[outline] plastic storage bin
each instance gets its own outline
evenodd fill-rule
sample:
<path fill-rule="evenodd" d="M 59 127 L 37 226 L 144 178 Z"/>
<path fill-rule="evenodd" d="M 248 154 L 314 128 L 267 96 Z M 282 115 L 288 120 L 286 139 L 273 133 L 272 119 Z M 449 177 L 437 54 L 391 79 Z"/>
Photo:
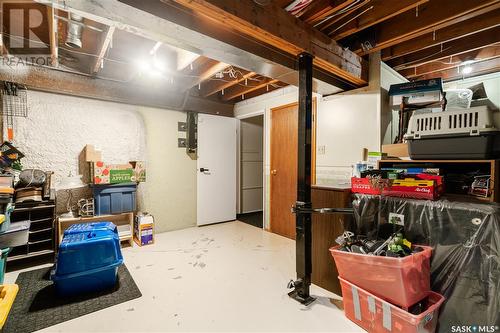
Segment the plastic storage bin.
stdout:
<path fill-rule="evenodd" d="M 127 184 L 105 185 L 93 185 L 93 190 L 95 205 L 95 214 L 99 215 L 118 214 L 126 212 L 132 212 L 136 210 L 136 195 L 137 183 L 125 183 Z"/>
<path fill-rule="evenodd" d="M 409 144 L 409 154 L 412 159 L 492 159 L 500 156 L 500 130 L 495 128 L 493 118 L 493 111 L 484 106 L 467 109 L 452 110 L 436 113 L 416 113 L 411 117 L 408 131 L 405 137 Z"/>
<path fill-rule="evenodd" d="M 111 222 L 103 221 L 101 222 L 96 222 L 76 224 L 72 225 L 64 231 L 64 236 L 71 234 L 86 233 L 93 231 L 108 231 L 118 235 L 117 226 Z"/>
<path fill-rule="evenodd" d="M 54 282 L 57 293 L 61 295 L 72 295 L 93 292 L 112 288 L 116 285 L 117 272 L 118 268 L 123 262 L 118 235 L 111 231 L 96 230 L 98 231 L 85 232 L 65 235 L 59 247 L 55 268 L 51 273 L 51 278 Z"/>
<path fill-rule="evenodd" d="M 10 216 L 13 210 L 14 210 L 14 206 L 10 203 L 6 203 L 8 204 L 0 204 L 0 222 L 1 220 L 0 224 L 0 233 L 4 232 L 8 230 L 10 225 Z"/>
<path fill-rule="evenodd" d="M 3 284 L 6 266 L 7 258 L 9 251 L 10 253 L 10 248 L 2 248 L 4 249 L 0 249 L 0 284 Z"/>
<path fill-rule="evenodd" d="M 371 293 L 396 305 L 407 308 L 425 298 L 430 290 L 430 260 L 432 252 L 432 248 L 422 246 L 423 251 L 403 258 L 398 258 L 368 255 L 346 252 L 338 250 L 339 245 L 330 249 L 332 255 L 335 261 L 340 277 L 366 290 Z"/>
<path fill-rule="evenodd" d="M 29 237 L 30 221 L 22 221 L 18 222 L 10 223 L 9 229 L 2 233 L 0 233 L 0 247 L 14 247 L 26 245 L 28 243 Z"/>
<path fill-rule="evenodd" d="M 9 285 L 4 285 L 0 286 L 0 331 L 1 331 L 6 321 L 15 299 L 19 289 L 18 285 L 14 284 Z"/>
<path fill-rule="evenodd" d="M 414 315 L 383 300 L 377 297 L 365 290 L 341 278 L 339 278 L 342 289 L 344 310 L 346 317 L 370 333 L 435 333 L 440 307 L 444 301 L 444 297 L 437 293 L 430 291 L 425 295 L 428 299 L 427 309 L 418 315 Z"/>

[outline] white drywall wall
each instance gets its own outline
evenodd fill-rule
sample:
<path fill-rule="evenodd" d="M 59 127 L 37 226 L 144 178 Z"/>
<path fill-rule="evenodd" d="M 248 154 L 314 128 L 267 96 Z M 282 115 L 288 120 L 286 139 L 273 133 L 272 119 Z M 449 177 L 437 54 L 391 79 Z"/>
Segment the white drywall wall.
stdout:
<path fill-rule="evenodd" d="M 14 145 L 27 156 L 22 161 L 24 168 L 35 168 L 55 172 L 56 181 L 69 173 L 78 174 L 78 156 L 86 144 L 92 144 L 101 149 L 104 161 L 112 163 L 125 163 L 132 160 L 146 160 L 147 172 L 147 182 L 139 184 L 138 207 L 149 211 L 155 215 L 157 232 L 195 225 L 196 217 L 196 163 L 186 156 L 184 149 L 177 148 L 177 121 L 185 121 L 185 113 L 149 108 L 34 91 L 28 91 L 29 114 L 27 118 L 15 118 L 15 130 Z M 59 192 L 58 202 L 64 205 L 65 199 L 64 193 Z M 76 192 L 76 194 L 90 196 L 90 190 Z"/>

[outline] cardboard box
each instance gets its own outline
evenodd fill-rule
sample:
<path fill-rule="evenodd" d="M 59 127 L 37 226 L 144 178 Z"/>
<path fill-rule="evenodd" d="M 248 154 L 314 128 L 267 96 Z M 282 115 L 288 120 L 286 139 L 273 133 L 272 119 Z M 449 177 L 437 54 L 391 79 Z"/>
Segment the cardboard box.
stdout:
<path fill-rule="evenodd" d="M 387 154 L 387 156 L 392 157 L 409 157 L 408 144 L 406 143 L 402 143 L 400 144 L 396 144 L 382 145 L 382 152 Z"/>
<path fill-rule="evenodd" d="M 154 243 L 154 218 L 151 214 L 145 213 L 140 213 L 135 217 L 134 224 L 134 240 L 138 246 L 142 246 L 152 244 Z"/>
<path fill-rule="evenodd" d="M 136 182 L 145 182 L 146 178 L 145 163 L 141 161 L 135 161 L 131 163 L 123 164 L 107 164 L 101 161 L 91 162 L 90 167 L 91 182 L 95 184 L 114 184 Z"/>
<path fill-rule="evenodd" d="M 84 158 L 86 162 L 97 162 L 102 160 L 102 153 L 100 150 L 96 150 L 94 146 L 89 144 L 87 144 L 84 149 Z"/>

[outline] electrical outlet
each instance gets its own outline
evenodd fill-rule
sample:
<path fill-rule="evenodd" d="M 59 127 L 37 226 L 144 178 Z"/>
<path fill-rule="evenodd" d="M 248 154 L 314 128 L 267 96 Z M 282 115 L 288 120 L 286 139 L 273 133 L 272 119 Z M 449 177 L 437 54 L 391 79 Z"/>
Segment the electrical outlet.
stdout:
<path fill-rule="evenodd" d="M 319 147 L 318 145 L 317 151 L 318 155 L 322 155 L 326 154 L 326 145 L 320 145 Z"/>

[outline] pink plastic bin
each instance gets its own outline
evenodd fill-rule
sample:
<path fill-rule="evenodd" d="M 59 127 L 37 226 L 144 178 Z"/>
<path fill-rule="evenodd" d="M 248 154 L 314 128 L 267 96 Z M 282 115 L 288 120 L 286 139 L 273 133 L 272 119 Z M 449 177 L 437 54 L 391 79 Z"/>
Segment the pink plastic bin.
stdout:
<path fill-rule="evenodd" d="M 407 308 L 425 298 L 430 290 L 430 261 L 432 250 L 430 247 L 421 246 L 424 250 L 418 253 L 402 258 L 398 258 L 357 254 L 338 250 L 339 246 L 335 246 L 330 249 L 332 255 L 335 261 L 340 277 L 395 305 Z"/>
<path fill-rule="evenodd" d="M 426 311 L 419 315 L 414 315 L 381 299 L 345 280 L 340 278 L 342 290 L 344 309 L 346 317 L 370 333 L 434 333 L 436 328 L 440 307 L 444 301 L 444 297 L 437 293 L 430 291 L 425 295 L 429 297 L 429 305 Z"/>

